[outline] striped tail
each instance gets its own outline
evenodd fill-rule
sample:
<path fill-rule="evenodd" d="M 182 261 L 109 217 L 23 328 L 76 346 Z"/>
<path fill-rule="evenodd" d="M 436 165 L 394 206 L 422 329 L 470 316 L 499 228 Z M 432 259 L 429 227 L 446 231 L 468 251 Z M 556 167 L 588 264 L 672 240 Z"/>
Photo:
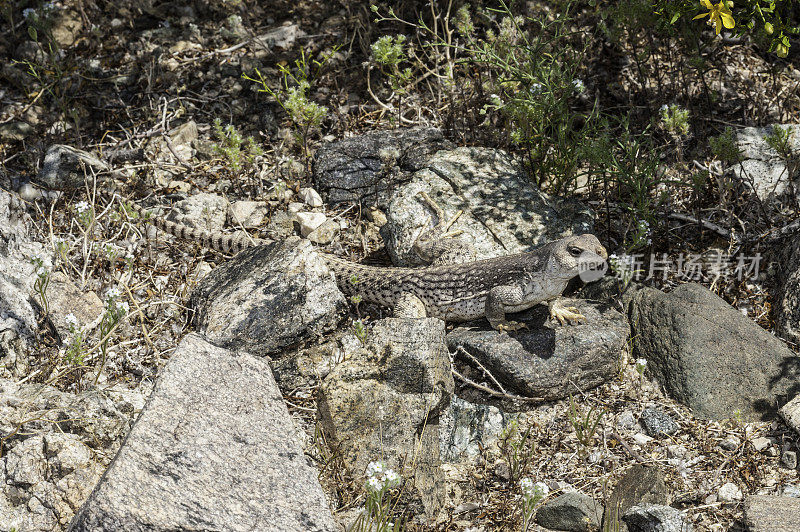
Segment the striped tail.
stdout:
<path fill-rule="evenodd" d="M 230 254 L 235 254 L 247 248 L 263 245 L 265 241 L 242 234 L 230 234 L 218 232 L 212 232 L 191 227 L 185 224 L 164 219 L 132 202 L 128 202 L 126 206 L 129 210 L 137 214 L 141 220 L 158 228 L 182 240 L 199 242 L 204 247 Z"/>

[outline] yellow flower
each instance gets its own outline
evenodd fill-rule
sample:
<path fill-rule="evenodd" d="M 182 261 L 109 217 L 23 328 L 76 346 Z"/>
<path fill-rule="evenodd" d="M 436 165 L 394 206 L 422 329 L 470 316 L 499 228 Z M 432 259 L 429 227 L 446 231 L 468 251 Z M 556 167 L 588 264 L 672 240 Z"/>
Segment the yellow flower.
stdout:
<path fill-rule="evenodd" d="M 728 29 L 731 29 L 735 27 L 735 21 L 732 16 L 730 9 L 726 6 L 726 0 L 721 0 L 716 5 L 712 4 L 710 0 L 699 0 L 703 7 L 709 10 L 708 12 L 696 16 L 692 19 L 694 20 L 708 16 L 709 17 L 708 24 L 713 27 L 717 35 L 719 35 L 722 26 Z"/>

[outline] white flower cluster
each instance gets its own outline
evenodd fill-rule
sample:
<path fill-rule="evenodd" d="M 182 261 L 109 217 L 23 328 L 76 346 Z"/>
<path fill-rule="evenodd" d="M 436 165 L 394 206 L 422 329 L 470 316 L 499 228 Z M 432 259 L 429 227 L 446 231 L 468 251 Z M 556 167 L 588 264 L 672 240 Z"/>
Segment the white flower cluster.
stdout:
<path fill-rule="evenodd" d="M 85 201 L 81 201 L 77 203 L 76 203 L 74 207 L 76 212 L 79 216 L 82 215 L 90 210 L 90 205 Z"/>
<path fill-rule="evenodd" d="M 585 85 L 583 81 L 579 79 L 575 79 L 572 83 L 574 88 L 577 92 L 583 92 L 585 88 Z"/>
<path fill-rule="evenodd" d="M 394 470 L 387 468 L 383 462 L 379 461 L 373 461 L 368 464 L 366 471 L 367 476 L 366 487 L 370 493 L 376 493 L 399 486 L 401 482 L 401 477 Z"/>
<path fill-rule="evenodd" d="M 635 361 L 635 366 L 637 370 L 641 372 L 642 371 L 646 368 L 647 364 L 647 360 L 643 358 L 640 358 Z"/>
<path fill-rule="evenodd" d="M 78 325 L 78 321 L 75 315 L 71 313 L 70 313 L 65 316 L 65 322 L 67 326 L 70 330 L 74 332 L 77 329 Z"/>
<path fill-rule="evenodd" d="M 120 297 L 121 293 L 118 287 L 112 287 L 107 291 L 106 296 L 107 301 L 111 301 L 115 300 Z"/>
<path fill-rule="evenodd" d="M 549 488 L 544 482 L 538 482 L 534 483 L 531 478 L 521 478 L 520 485 L 523 497 L 527 500 L 540 500 L 549 494 Z"/>

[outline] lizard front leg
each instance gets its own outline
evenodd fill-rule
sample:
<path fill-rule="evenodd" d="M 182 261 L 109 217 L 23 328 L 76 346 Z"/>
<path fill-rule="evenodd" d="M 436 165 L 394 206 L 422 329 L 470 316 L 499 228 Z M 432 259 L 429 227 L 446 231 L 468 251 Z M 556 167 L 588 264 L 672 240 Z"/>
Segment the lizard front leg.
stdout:
<path fill-rule="evenodd" d="M 509 321 L 505 319 L 505 309 L 508 307 L 513 307 L 523 303 L 523 291 L 519 286 L 507 285 L 502 285 L 491 288 L 487 296 L 485 307 L 485 316 L 492 327 L 500 331 L 515 331 L 527 326 L 526 324 L 513 321 Z"/>
<path fill-rule="evenodd" d="M 581 313 L 579 309 L 573 306 L 562 306 L 558 297 L 548 302 L 549 311 L 551 319 L 557 319 L 561 325 L 574 322 L 575 323 L 579 323 L 586 320 L 585 316 Z"/>

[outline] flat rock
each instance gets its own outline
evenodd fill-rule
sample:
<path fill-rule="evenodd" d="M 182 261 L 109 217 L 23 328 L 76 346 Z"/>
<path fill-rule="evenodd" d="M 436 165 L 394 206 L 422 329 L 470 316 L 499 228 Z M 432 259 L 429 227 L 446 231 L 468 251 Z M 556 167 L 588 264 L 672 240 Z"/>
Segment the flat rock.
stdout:
<path fill-rule="evenodd" d="M 668 493 L 663 474 L 659 468 L 654 466 L 637 465 L 631 467 L 619 481 L 612 492 L 606 504 L 606 510 L 604 522 L 608 523 L 619 522 L 624 514 L 633 506 L 646 504 L 665 505 L 669 503 Z"/>
<path fill-rule="evenodd" d="M 346 309 L 346 302 L 327 266 L 308 241 L 293 238 L 279 244 L 275 243 L 246 250 L 217 268 L 202 280 L 190 298 L 190 305 L 196 310 L 194 320 L 200 331 L 215 345 L 232 349 L 246 349 L 254 354 L 263 355 L 274 353 L 284 348 L 318 336 L 335 328 Z"/>
<path fill-rule="evenodd" d="M 489 329 L 486 322 L 479 323 L 486 328 L 456 327 L 447 336 L 448 347 L 451 351 L 461 346 L 474 356 L 502 383 L 508 385 L 510 392 L 525 396 L 553 400 L 565 397 L 575 392 L 575 386 L 583 390 L 598 386 L 618 374 L 621 353 L 629 335 L 629 327 L 624 316 L 606 306 L 582 300 L 563 299 L 564 305 L 577 306 L 587 319 L 585 324 L 569 326 L 557 325 L 547 322 L 548 310 L 542 305 L 520 314 L 509 315 L 509 319 L 526 323 L 528 328 L 510 334 Z"/>
<path fill-rule="evenodd" d="M 569 491 L 556 498 L 548 501 L 538 509 L 535 519 L 536 523 L 545 528 L 555 530 L 577 532 L 582 532 L 599 529 L 603 512 L 603 506 L 587 495 L 576 491 Z"/>
<path fill-rule="evenodd" d="M 433 318 L 418 319 L 388 318 L 377 322 L 367 333 L 366 346 L 347 345 L 342 362 L 331 371 L 319 387 L 318 407 L 320 420 L 327 440 L 334 444 L 346 467 L 355 475 L 362 475 L 368 463 L 379 457 L 408 481 L 404 489 L 412 498 L 412 514 L 423 514 L 429 519 L 435 518 L 442 510 L 445 492 L 439 449 L 440 444 L 439 417 L 448 404 L 454 388 L 450 367 L 450 359 L 444 342 L 445 330 L 443 321 Z"/>
<path fill-rule="evenodd" d="M 635 356 L 647 359 L 650 373 L 662 384 L 669 395 L 689 407 L 697 417 L 713 419 L 728 419 L 738 410 L 746 420 L 758 420 L 775 414 L 777 403 L 785 401 L 789 391 L 800 386 L 800 375 L 786 370 L 798 364 L 797 356 L 779 340 L 701 285 L 690 283 L 679 286 L 669 294 L 647 287 L 637 293 L 631 312 Z"/>
<path fill-rule="evenodd" d="M 665 505 L 643 504 L 634 506 L 628 509 L 622 517 L 630 532 L 692 532 L 693 527 L 682 511 Z"/>
<path fill-rule="evenodd" d="M 449 148 L 453 145 L 444 138 L 440 130 L 432 128 L 412 128 L 382 131 L 375 131 L 322 145 L 315 155 L 313 179 L 316 189 L 332 204 L 347 202 L 360 202 L 363 206 L 384 205 L 388 203 L 391 190 L 399 183 L 410 180 L 412 173 L 423 167 L 430 155 L 441 149 Z"/>
<path fill-rule="evenodd" d="M 785 162 L 773 148 L 766 142 L 766 137 L 774 134 L 775 124 L 763 127 L 750 127 L 742 128 L 737 131 L 737 144 L 743 160 L 738 164 L 732 165 L 733 174 L 742 182 L 755 189 L 755 192 L 762 201 L 785 200 L 793 191 L 793 181 L 799 176 L 790 176 Z M 789 148 L 796 153 L 800 150 L 800 124 L 777 124 L 783 129 L 792 128 L 793 132 L 789 137 Z"/>
<path fill-rule="evenodd" d="M 744 508 L 745 523 L 749 532 L 795 532 L 800 530 L 800 498 L 790 497 L 783 497 L 768 495 L 750 495 L 745 499 Z"/>
<path fill-rule="evenodd" d="M 241 530 L 338 531 L 317 478 L 318 472 L 309 465 L 299 443 L 302 439 L 287 410 L 267 363 L 246 353 L 235 353 L 212 346 L 193 333 L 185 337 L 163 370 L 150 398 L 119 452 L 98 485 L 71 524 L 70 531 L 109 530 Z"/>
<path fill-rule="evenodd" d="M 465 233 L 460 238 L 467 241 L 475 248 L 476 258 L 487 258 L 525 251 L 561 237 L 593 232 L 594 213 L 591 209 L 574 200 L 548 196 L 535 186 L 512 156 L 501 150 L 465 147 L 438 152 L 427 161 L 424 167 L 415 173 L 411 181 L 398 188 L 387 210 L 388 223 L 380 229 L 393 263 L 400 266 L 413 266 L 423 264 L 412 248 L 419 234 L 437 222 L 431 210 L 418 196 L 419 192 L 425 192 L 444 209 L 445 218 L 449 219 L 459 211 L 464 211 L 450 230 Z"/>

